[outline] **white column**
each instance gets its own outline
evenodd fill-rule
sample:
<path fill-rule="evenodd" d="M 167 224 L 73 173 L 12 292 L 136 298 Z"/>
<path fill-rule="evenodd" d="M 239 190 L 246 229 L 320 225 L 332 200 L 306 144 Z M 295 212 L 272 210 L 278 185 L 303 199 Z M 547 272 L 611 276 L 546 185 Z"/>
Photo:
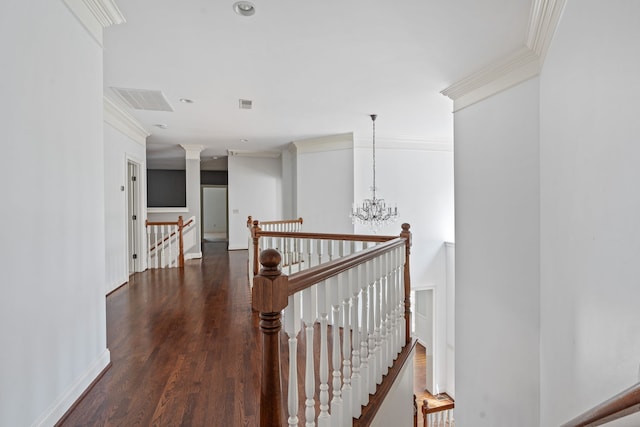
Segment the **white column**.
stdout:
<path fill-rule="evenodd" d="M 200 154 L 205 147 L 202 145 L 194 145 L 184 144 L 180 146 L 185 150 L 185 165 L 186 187 L 186 203 L 189 214 L 185 217 L 185 221 L 191 216 L 195 216 L 196 234 L 196 247 L 187 251 L 194 257 L 201 258 L 201 207 Z"/>

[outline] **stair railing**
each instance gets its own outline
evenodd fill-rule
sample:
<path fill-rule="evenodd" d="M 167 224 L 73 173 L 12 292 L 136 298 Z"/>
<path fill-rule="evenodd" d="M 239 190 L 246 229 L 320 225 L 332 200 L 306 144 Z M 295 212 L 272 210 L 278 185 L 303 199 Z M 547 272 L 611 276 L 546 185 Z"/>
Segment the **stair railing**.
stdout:
<path fill-rule="evenodd" d="M 454 402 L 435 407 L 429 407 L 428 401 L 425 398 L 422 405 L 423 427 L 454 427 L 455 423 L 453 411 L 455 406 Z"/>
<path fill-rule="evenodd" d="M 184 267 L 184 234 L 187 229 L 195 225 L 195 216 L 184 222 L 183 217 L 179 216 L 178 221 L 152 222 L 147 219 L 145 222 L 147 233 L 147 264 L 148 268 L 159 268 Z"/>
<path fill-rule="evenodd" d="M 260 235 L 255 232 L 300 232 L 302 228 L 303 218 L 273 221 L 262 221 L 254 220 L 252 216 L 248 216 L 247 227 L 249 235 L 248 244 L 249 253 L 248 272 L 249 282 L 253 283 L 253 278 L 258 271 L 259 267 L 258 257 L 262 248 L 260 245 Z M 287 260 L 295 265 L 298 260 L 292 258 Z"/>
<path fill-rule="evenodd" d="M 609 399 L 594 407 L 562 425 L 561 427 L 584 427 L 589 426 L 602 425 L 640 411 L 640 381 L 634 385 Z"/>
<path fill-rule="evenodd" d="M 365 249 L 370 246 L 395 239 L 397 236 L 324 233 L 312 233 L 300 231 L 269 231 L 261 229 L 264 222 L 254 221 L 250 228 L 249 261 L 249 281 L 253 283 L 253 277 L 257 274 L 259 269 L 258 255 L 264 248 L 273 248 L 278 250 L 282 257 L 281 269 L 289 275 Z"/>
<path fill-rule="evenodd" d="M 348 249 L 349 253 L 327 262 L 316 264 L 287 276 L 281 269 L 283 258 L 279 251 L 272 249 L 262 250 L 259 258 L 262 268 L 253 280 L 252 305 L 259 313 L 263 344 L 262 376 L 260 402 L 260 427 L 280 427 L 284 421 L 282 380 L 280 354 L 280 332 L 284 317 L 284 331 L 288 337 L 288 368 L 286 398 L 287 421 L 289 426 L 297 426 L 303 416 L 307 426 L 351 426 L 354 418 L 359 418 L 370 397 L 398 359 L 398 363 L 406 363 L 406 349 L 412 346 L 410 331 L 410 290 L 409 259 L 411 236 L 409 224 L 403 224 L 401 236 L 381 243 L 370 242 L 358 250 L 352 241 L 341 240 L 336 251 Z M 304 333 L 305 353 L 304 384 L 298 384 L 298 336 Z M 316 418 L 316 377 L 319 382 L 319 413 Z M 319 348 L 314 348 L 315 328 L 320 330 Z M 305 405 L 300 405 L 299 390 L 303 390 Z M 334 240 L 321 238 L 321 234 L 314 234 L 313 240 Z M 332 350 L 330 366 L 328 350 L 330 346 Z M 315 368 L 316 358 L 320 366 Z M 366 236 L 375 240 L 377 236 Z M 332 342 L 329 346 L 329 332 Z"/>

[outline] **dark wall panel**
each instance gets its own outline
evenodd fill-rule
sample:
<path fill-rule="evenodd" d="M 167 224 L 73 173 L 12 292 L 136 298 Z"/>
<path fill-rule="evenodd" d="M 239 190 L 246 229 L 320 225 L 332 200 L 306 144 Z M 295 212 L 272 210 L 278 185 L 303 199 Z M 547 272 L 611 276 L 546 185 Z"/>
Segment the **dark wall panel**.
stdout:
<path fill-rule="evenodd" d="M 186 207 L 186 175 L 184 170 L 155 170 L 147 169 L 147 207 Z"/>

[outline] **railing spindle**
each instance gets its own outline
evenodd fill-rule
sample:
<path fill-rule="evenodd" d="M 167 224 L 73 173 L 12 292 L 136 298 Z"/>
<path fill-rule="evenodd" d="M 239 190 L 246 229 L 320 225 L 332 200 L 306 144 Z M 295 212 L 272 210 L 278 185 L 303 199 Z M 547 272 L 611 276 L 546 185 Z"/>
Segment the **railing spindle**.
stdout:
<path fill-rule="evenodd" d="M 317 302 L 316 299 L 317 290 L 315 286 L 302 291 L 303 307 L 303 318 L 306 334 L 306 355 L 305 378 L 305 394 L 306 398 L 305 403 L 306 408 L 305 415 L 305 427 L 315 427 L 315 379 L 314 356 L 313 346 L 314 338 L 314 325 L 316 317 Z"/>
<path fill-rule="evenodd" d="M 339 327 L 340 309 L 341 305 L 338 285 L 338 281 L 336 277 L 329 278 L 328 286 L 331 301 L 333 318 L 332 333 L 333 340 L 332 351 L 333 383 L 332 381 L 333 395 L 331 403 L 331 418 L 333 427 L 340 427 L 342 424 L 343 401 L 341 391 L 342 384 L 341 377 L 340 331 Z"/>
<path fill-rule="evenodd" d="M 300 329 L 300 315 L 299 294 L 288 296 L 288 304 L 284 311 L 285 327 L 285 331 L 288 336 L 289 352 L 289 366 L 288 389 L 288 409 L 289 413 L 288 424 L 291 427 L 298 427 L 298 392 L 297 359 L 297 335 Z"/>
<path fill-rule="evenodd" d="M 343 384 L 342 388 L 343 410 L 343 422 L 346 426 L 351 423 L 352 415 L 352 397 L 351 374 L 351 362 L 350 358 L 351 354 L 350 323 L 350 295 L 348 283 L 348 278 L 346 273 L 342 273 L 338 275 L 339 289 L 341 293 L 343 308 L 343 328 L 342 332 L 343 342 L 342 346 L 343 354 Z"/>
<path fill-rule="evenodd" d="M 319 368 L 320 390 L 319 398 L 320 402 L 320 413 L 318 417 L 318 427 L 330 427 L 331 418 L 329 412 L 328 358 L 328 339 L 327 335 L 328 319 L 328 313 L 331 309 L 326 280 L 318 284 L 317 295 L 321 337 L 320 342 L 320 364 Z"/>

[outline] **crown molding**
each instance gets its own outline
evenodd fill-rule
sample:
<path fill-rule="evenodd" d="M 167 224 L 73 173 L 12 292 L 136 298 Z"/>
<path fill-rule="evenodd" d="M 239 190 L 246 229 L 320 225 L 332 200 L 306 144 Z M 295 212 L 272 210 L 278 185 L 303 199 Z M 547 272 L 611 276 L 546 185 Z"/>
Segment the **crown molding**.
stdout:
<path fill-rule="evenodd" d="M 114 0 L 63 0 L 66 5 L 101 47 L 103 44 L 103 29 L 113 25 L 120 24 L 126 22 L 124 17 Z"/>
<path fill-rule="evenodd" d="M 353 149 L 354 143 L 354 134 L 350 131 L 349 133 L 339 134 L 303 140 L 295 141 L 291 144 L 295 146 L 297 154 L 319 152 L 334 151 L 338 150 Z"/>
<path fill-rule="evenodd" d="M 121 107 L 107 96 L 103 96 L 104 122 L 112 126 L 136 142 L 144 146 L 146 145 L 146 139 L 150 134 L 137 120 Z"/>
<path fill-rule="evenodd" d="M 537 54 L 541 59 L 541 66 L 543 62 L 556 30 L 567 0 L 535 0 L 532 5 L 526 46 Z"/>
<path fill-rule="evenodd" d="M 564 8 L 566 0 L 533 0 L 531 9 L 529 24 L 525 45 L 516 51 L 444 89 L 441 93 L 454 101 L 454 112 L 469 106 L 536 76 L 540 73 L 546 53 L 550 45 Z"/>
<path fill-rule="evenodd" d="M 454 112 L 480 101 L 529 79 L 537 75 L 540 70 L 539 56 L 529 49 L 525 47 L 492 64 L 445 89 L 441 93 L 454 101 Z"/>
<path fill-rule="evenodd" d="M 229 157 L 243 157 L 262 158 L 266 158 L 275 159 L 280 158 L 282 152 L 278 151 L 260 151 L 238 150 L 228 150 L 227 152 Z"/>
<path fill-rule="evenodd" d="M 428 139 L 412 137 L 376 137 L 376 149 L 385 149 L 403 151 L 424 151 L 447 152 L 453 152 L 453 142 L 450 138 L 434 139 Z M 355 148 L 362 149 L 370 149 L 372 145 L 371 139 L 361 138 L 357 138 L 354 143 Z"/>

